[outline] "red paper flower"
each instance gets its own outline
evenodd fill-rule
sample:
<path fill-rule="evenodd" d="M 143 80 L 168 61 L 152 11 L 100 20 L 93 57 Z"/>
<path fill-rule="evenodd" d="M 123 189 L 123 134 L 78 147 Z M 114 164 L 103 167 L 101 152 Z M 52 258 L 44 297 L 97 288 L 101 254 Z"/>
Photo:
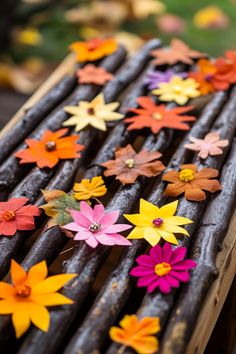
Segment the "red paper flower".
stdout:
<path fill-rule="evenodd" d="M 199 89 L 201 93 L 203 95 L 214 92 L 216 89 L 214 86 L 214 80 L 215 82 L 214 75 L 216 74 L 217 68 L 215 64 L 209 60 L 207 59 L 200 59 L 197 64 L 197 71 L 191 72 L 189 73 L 189 77 L 194 79 L 200 84 Z"/>
<path fill-rule="evenodd" d="M 35 228 L 34 221 L 34 216 L 38 216 L 40 214 L 40 210 L 37 206 L 29 205 L 25 205 L 29 199 L 27 198 L 13 198 L 6 202 L 0 202 L 0 234 L 7 236 L 13 236 L 17 230 L 31 230 Z"/>
<path fill-rule="evenodd" d="M 225 58 L 218 58 L 215 63 L 217 70 L 215 74 L 212 82 L 216 90 L 224 90 L 228 89 L 230 85 L 236 83 L 236 51 L 227 51 L 225 54 Z"/>
<path fill-rule="evenodd" d="M 87 64 L 86 66 L 82 68 L 77 70 L 77 74 L 78 80 L 80 84 L 90 84 L 103 85 L 105 84 L 113 78 L 113 75 L 105 70 L 103 67 L 97 67 L 92 64 Z"/>
<path fill-rule="evenodd" d="M 128 118 L 127 117 L 124 121 L 131 124 L 129 125 L 128 130 L 141 129 L 146 128 L 150 128 L 154 134 L 159 132 L 163 128 L 169 128 L 183 130 L 190 130 L 189 126 L 183 121 L 194 121 L 197 119 L 193 116 L 183 115 L 180 114 L 193 110 L 191 106 L 185 107 L 178 107 L 169 109 L 164 105 L 156 105 L 150 97 L 138 97 L 137 101 L 141 107 L 141 108 L 136 109 L 130 107 L 129 111 L 138 114 L 132 117 Z"/>

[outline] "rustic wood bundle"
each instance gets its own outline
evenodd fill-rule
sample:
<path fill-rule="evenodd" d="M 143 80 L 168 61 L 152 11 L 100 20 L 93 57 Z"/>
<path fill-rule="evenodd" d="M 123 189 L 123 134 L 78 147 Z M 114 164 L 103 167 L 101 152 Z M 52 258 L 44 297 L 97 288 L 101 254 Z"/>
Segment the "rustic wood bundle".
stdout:
<path fill-rule="evenodd" d="M 94 249 L 82 242 L 75 245 L 72 252 L 61 253 L 72 244 L 58 226 L 47 229 L 47 217 L 43 213 L 39 218 L 37 231 L 18 232 L 14 237 L 0 237 L 0 278 L 7 278 L 12 257 L 21 263 L 27 269 L 45 259 L 52 272 L 59 268 L 65 273 L 77 273 L 78 277 L 63 289 L 62 293 L 74 301 L 73 305 L 51 309 L 51 324 L 47 334 L 33 327 L 20 340 L 16 341 L 9 316 L 0 316 L 0 353 L 36 354 L 66 354 L 117 353 L 120 346 L 111 342 L 108 335 L 110 327 L 117 324 L 125 313 L 136 313 L 140 316 L 158 316 L 161 322 L 160 354 L 202 354 L 204 350 L 228 292 L 236 270 L 236 216 L 234 212 L 236 192 L 236 141 L 234 137 L 236 126 L 236 88 L 193 100 L 197 119 L 188 133 L 162 129 L 156 136 L 145 131 L 128 131 L 125 122 L 111 123 L 107 132 L 100 132 L 92 127 L 80 133 L 79 143 L 86 145 L 81 158 L 62 162 L 53 169 L 41 169 L 28 165 L 22 166 L 12 153 L 25 147 L 24 138 L 39 138 L 46 129 L 58 130 L 69 115 L 62 108 L 67 105 L 76 105 L 80 100 L 92 100 L 99 92 L 103 92 L 106 102 L 120 101 L 119 111 L 128 115 L 127 108 L 137 106 L 137 98 L 148 93 L 144 78 L 152 66 L 150 51 L 161 46 L 160 40 L 151 40 L 133 57 L 127 59 L 126 49 L 121 47 L 113 54 L 100 61 L 98 65 L 115 74 L 114 78 L 101 89 L 94 85 L 78 85 L 75 74 L 75 61 L 73 55 L 66 59 L 38 92 L 34 95 L 0 133 L 0 201 L 22 196 L 29 198 L 31 203 L 41 205 L 45 202 L 40 189 L 59 189 L 69 192 L 75 180 L 93 177 L 104 173 L 100 163 L 112 159 L 116 148 L 131 143 L 138 147 L 163 153 L 167 169 L 173 169 L 184 163 L 196 163 L 200 168 L 211 167 L 219 169 L 222 192 L 209 196 L 204 202 L 192 203 L 181 197 L 177 213 L 195 221 L 186 227 L 191 236 L 179 242 L 188 249 L 188 253 L 199 265 L 192 271 L 191 281 L 167 295 L 157 292 L 147 294 L 136 287 L 134 279 L 128 275 L 138 256 L 147 249 L 147 242 L 138 240 L 132 241 L 132 247 L 114 249 L 101 245 Z M 110 177 L 105 180 L 111 191 L 106 201 L 106 209 L 111 210 L 119 209 L 121 214 L 136 211 L 140 197 L 144 197 L 152 203 L 160 206 L 169 200 L 163 194 L 165 184 L 159 176 L 154 178 L 141 177 L 132 185 L 121 186 Z M 229 145 L 217 159 L 210 157 L 202 162 L 189 150 L 183 148 L 191 136 L 202 138 L 211 130 L 219 132 L 221 139 L 229 139 Z M 187 67 L 177 65 L 173 68 L 177 72 Z M 133 353 L 128 347 L 123 353 Z M 119 221 L 125 221 L 121 216 Z"/>

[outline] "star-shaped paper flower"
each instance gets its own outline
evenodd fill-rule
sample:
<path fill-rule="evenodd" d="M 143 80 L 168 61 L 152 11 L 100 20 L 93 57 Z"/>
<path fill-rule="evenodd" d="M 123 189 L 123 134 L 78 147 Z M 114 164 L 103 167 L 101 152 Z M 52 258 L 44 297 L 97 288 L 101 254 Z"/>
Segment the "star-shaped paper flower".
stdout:
<path fill-rule="evenodd" d="M 174 249 L 172 247 L 169 243 L 165 243 L 163 247 L 157 245 L 150 250 L 149 255 L 141 255 L 136 260 L 138 266 L 132 269 L 130 273 L 131 275 L 139 278 L 137 285 L 139 287 L 147 287 L 147 292 L 152 293 L 157 287 L 162 292 L 167 294 L 171 292 L 171 288 L 177 288 L 180 286 L 180 282 L 188 282 L 190 278 L 189 270 L 197 266 L 197 263 L 190 259 L 185 259 L 187 248 L 185 247 L 178 247 Z"/>
<path fill-rule="evenodd" d="M 106 126 L 105 122 L 118 120 L 123 119 L 124 115 L 115 111 L 119 106 L 119 102 L 114 102 L 107 104 L 105 102 L 104 96 L 102 93 L 97 96 L 90 102 L 84 101 L 79 102 L 78 106 L 67 106 L 63 109 L 68 113 L 73 116 L 67 120 L 62 124 L 65 126 L 76 126 L 76 131 L 79 131 L 83 129 L 87 126 L 90 125 L 95 128 L 106 131 Z"/>
<path fill-rule="evenodd" d="M 107 190 L 106 186 L 105 186 L 103 178 L 100 176 L 96 176 L 91 179 L 92 180 L 86 179 L 81 179 L 83 180 L 79 183 L 75 183 L 73 187 L 74 192 L 74 198 L 78 200 L 88 200 L 92 198 L 95 198 L 100 197 L 106 194 Z"/>
<path fill-rule="evenodd" d="M 178 233 L 183 234 L 189 236 L 189 233 L 183 228 L 178 225 L 189 224 L 193 222 L 189 219 L 184 217 L 178 216 L 174 216 L 178 205 L 178 201 L 173 202 L 165 205 L 160 208 L 157 206 L 143 199 L 140 199 L 140 210 L 139 214 L 125 214 L 124 217 L 136 226 L 135 227 L 128 236 L 128 239 L 139 239 L 143 238 L 153 246 L 157 245 L 162 238 L 166 241 L 174 244 L 178 244 L 178 242 L 174 234 L 174 233 Z"/>
<path fill-rule="evenodd" d="M 150 177 L 159 175 L 165 168 L 161 161 L 156 160 L 162 156 L 159 152 L 154 152 L 143 150 L 138 153 L 137 154 L 130 144 L 125 147 L 116 149 L 115 154 L 115 160 L 111 160 L 101 164 L 101 165 L 107 169 L 104 173 L 105 176 L 111 176 L 115 175 L 118 180 L 123 184 L 134 183 L 139 176 L 143 176 Z"/>
<path fill-rule="evenodd" d="M 170 44 L 170 47 L 160 48 L 162 49 L 157 49 L 152 51 L 151 54 L 155 59 L 154 58 L 153 64 L 157 65 L 161 65 L 166 64 L 173 65 L 177 63 L 177 62 L 181 62 L 190 65 L 194 63 L 193 59 L 196 59 L 207 56 L 205 54 L 195 50 L 193 50 L 182 41 L 179 39 L 173 39 Z"/>
<path fill-rule="evenodd" d="M 199 83 L 199 87 L 200 93 L 204 95 L 215 91 L 214 82 L 214 76 L 217 70 L 215 63 L 207 59 L 200 59 L 196 65 L 197 69 L 198 70 L 189 73 L 189 77 L 194 79 L 195 81 Z"/>
<path fill-rule="evenodd" d="M 84 146 L 76 143 L 79 137 L 78 135 L 75 135 L 63 137 L 68 131 L 68 129 L 61 129 L 53 133 L 51 130 L 46 130 L 41 138 L 41 140 L 27 139 L 25 141 L 29 148 L 19 151 L 13 155 L 21 159 L 19 164 L 32 163 L 36 163 L 39 168 L 47 167 L 52 168 L 58 163 L 60 159 L 70 159 L 77 158 L 81 156 L 79 152 L 84 149 Z"/>
<path fill-rule="evenodd" d="M 164 72 L 160 71 L 150 71 L 147 75 L 146 81 L 145 81 L 148 86 L 148 87 L 150 90 L 158 88 L 160 83 L 167 82 L 169 82 L 173 76 L 178 76 L 182 78 L 186 78 L 188 74 L 183 72 L 177 73 L 172 69 L 169 69 Z"/>
<path fill-rule="evenodd" d="M 138 319 L 136 315 L 125 315 L 125 317 L 121 320 L 119 324 L 121 328 L 115 326 L 111 327 L 109 333 L 112 340 L 118 343 L 122 344 L 121 350 L 127 346 L 132 348 L 139 354 L 153 354 L 157 352 L 159 347 L 159 343 L 156 335 L 160 330 L 160 322 L 159 318 L 155 317 L 143 317 L 142 319 Z"/>
<path fill-rule="evenodd" d="M 104 85 L 113 78 L 113 75 L 105 70 L 103 67 L 96 67 L 96 66 L 92 64 L 88 64 L 85 66 L 77 70 L 76 74 L 78 78 L 78 82 L 81 84 L 89 84 Z"/>
<path fill-rule="evenodd" d="M 204 138 L 205 139 L 199 139 L 194 137 L 190 137 L 189 140 L 193 143 L 184 145 L 184 147 L 190 150 L 197 151 L 199 152 L 198 155 L 200 158 L 205 159 L 209 156 L 212 156 L 221 155 L 223 152 L 222 148 L 227 146 L 230 142 L 227 140 L 222 140 L 220 139 L 220 135 L 216 132 L 212 132 L 207 134 Z"/>
<path fill-rule="evenodd" d="M 127 123 L 132 123 L 128 126 L 128 130 L 141 129 L 146 128 L 150 128 L 153 134 L 158 133 L 162 128 L 166 128 L 184 130 L 189 130 L 190 128 L 185 122 L 191 122 L 197 119 L 193 116 L 185 115 L 181 115 L 181 114 L 192 110 L 192 106 L 184 107 L 169 108 L 164 105 L 156 105 L 153 100 L 149 97 L 138 97 L 137 101 L 141 107 L 137 109 L 131 108 L 128 110 L 137 114 L 132 117 L 126 118 L 124 121 Z"/>
<path fill-rule="evenodd" d="M 221 190 L 221 186 L 218 180 L 213 178 L 217 177 L 219 173 L 218 170 L 211 168 L 204 168 L 199 171 L 196 165 L 192 164 L 186 164 L 180 166 L 180 171 L 172 170 L 163 175 L 162 179 L 165 181 L 170 182 L 164 192 L 164 195 L 172 197 L 175 197 L 183 193 L 186 199 L 192 201 L 201 201 L 206 199 L 206 195 L 204 190 L 213 193 L 217 191 Z"/>
<path fill-rule="evenodd" d="M 27 230 L 31 230 L 35 228 L 34 217 L 40 215 L 40 211 L 38 207 L 33 205 L 24 205 L 30 200 L 27 198 L 13 198 L 5 202 L 0 202 L 0 235 L 9 236 L 13 236 L 16 232 L 18 230 L 22 231 Z"/>
<path fill-rule="evenodd" d="M 110 38 L 106 39 L 98 38 L 93 38 L 95 39 L 91 39 L 86 42 L 75 42 L 70 45 L 70 48 L 76 55 L 78 62 L 95 61 L 100 59 L 111 54 L 117 50 L 118 46 L 117 42 L 114 39 Z"/>
<path fill-rule="evenodd" d="M 0 314 L 5 315 L 12 314 L 12 321 L 17 338 L 21 337 L 30 327 L 31 322 L 42 331 L 47 332 L 50 324 L 50 315 L 46 307 L 64 305 L 73 303 L 73 301 L 58 292 L 65 284 L 76 276 L 76 274 L 63 274 L 47 277 L 48 272 L 46 262 L 43 261 L 31 267 L 28 273 L 16 262 L 12 259 L 11 266 L 11 276 L 12 284 L 0 282 Z"/>
<path fill-rule="evenodd" d="M 115 224 L 119 216 L 119 211 L 114 211 L 105 213 L 104 205 L 100 204 L 95 205 L 94 209 L 85 202 L 83 200 L 80 204 L 80 211 L 70 210 L 71 215 L 74 221 L 64 226 L 64 230 L 65 229 L 76 232 L 74 240 L 78 241 L 83 240 L 90 246 L 94 248 L 98 246 L 99 243 L 110 246 L 117 245 L 129 246 L 132 243 L 118 233 L 130 229 L 131 225 L 121 224 Z"/>
<path fill-rule="evenodd" d="M 191 78 L 183 79 L 182 78 L 177 76 L 173 76 L 173 77 L 169 82 L 165 83 L 161 83 L 159 84 L 159 88 L 152 91 L 153 94 L 158 95 L 160 100 L 165 102 L 169 102 L 173 101 L 180 105 L 182 105 L 186 104 L 189 100 L 189 99 L 194 98 L 200 96 L 200 91 L 198 90 L 199 84 L 195 80 Z"/>

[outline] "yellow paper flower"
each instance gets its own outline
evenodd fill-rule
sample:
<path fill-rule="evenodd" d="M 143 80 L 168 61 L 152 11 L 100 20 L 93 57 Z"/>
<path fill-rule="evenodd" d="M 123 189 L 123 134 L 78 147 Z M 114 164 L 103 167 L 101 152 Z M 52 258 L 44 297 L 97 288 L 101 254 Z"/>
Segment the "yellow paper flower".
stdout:
<path fill-rule="evenodd" d="M 192 220 L 184 217 L 178 216 L 174 216 L 178 205 L 178 201 L 177 200 L 171 203 L 165 205 L 160 208 L 147 201 L 140 199 L 140 214 L 125 214 L 124 217 L 136 226 L 127 237 L 129 239 L 139 239 L 143 238 L 153 246 L 157 245 L 162 238 L 166 241 L 174 244 L 178 244 L 178 242 L 174 234 L 174 233 L 178 233 L 183 234 L 189 236 L 189 233 L 183 228 L 178 225 L 191 224 Z"/>
<path fill-rule="evenodd" d="M 42 39 L 43 39 L 37 28 L 33 28 L 29 27 L 19 32 L 19 33 L 16 38 L 18 43 L 25 45 L 29 45 L 36 46 L 42 43 Z"/>
<path fill-rule="evenodd" d="M 47 332 L 50 324 L 50 315 L 46 307 L 49 306 L 55 306 L 68 304 L 72 304 L 74 302 L 56 291 L 60 289 L 70 280 L 74 278 L 77 274 L 63 274 L 47 277 L 48 272 L 46 262 L 43 261 L 31 267 L 28 273 L 16 262 L 12 259 L 11 264 L 11 274 L 12 284 L 0 282 L 0 314 L 5 315 L 12 314 L 12 320 L 15 330 L 17 339 L 20 337 L 26 332 L 30 326 L 31 322 L 42 331 Z"/>
<path fill-rule="evenodd" d="M 114 102 L 107 104 L 105 102 L 104 96 L 102 93 L 97 96 L 90 102 L 84 101 L 79 102 L 78 106 L 67 106 L 63 109 L 68 113 L 73 116 L 63 123 L 64 126 L 71 126 L 76 125 L 76 131 L 80 131 L 89 125 L 93 126 L 93 127 L 101 130 L 106 131 L 106 126 L 105 121 L 114 121 L 122 119 L 125 116 L 122 114 L 117 112 L 113 112 L 119 107 L 119 102 Z"/>
<path fill-rule="evenodd" d="M 161 83 L 159 84 L 159 88 L 152 91 L 153 94 L 158 95 L 160 100 L 166 102 L 174 101 L 175 102 L 180 105 L 182 105 L 186 104 L 189 99 L 194 98 L 200 96 L 200 91 L 198 90 L 199 84 L 194 79 L 190 78 L 184 79 L 180 77 L 176 76 L 173 76 L 173 77 L 169 82 L 165 83 Z"/>
<path fill-rule="evenodd" d="M 198 11 L 195 15 L 193 20 L 196 27 L 203 29 L 214 28 L 222 28 L 226 27 L 229 23 L 229 19 L 228 17 L 219 7 L 212 5 L 213 6 L 208 6 Z"/>
<path fill-rule="evenodd" d="M 97 176 L 90 179 L 92 180 L 87 179 L 83 179 L 80 183 L 75 183 L 73 189 L 75 193 L 74 194 L 74 198 L 78 200 L 87 200 L 93 197 L 98 197 L 102 196 L 106 194 L 107 190 L 106 186 L 105 186 L 103 178 L 101 176 Z"/>

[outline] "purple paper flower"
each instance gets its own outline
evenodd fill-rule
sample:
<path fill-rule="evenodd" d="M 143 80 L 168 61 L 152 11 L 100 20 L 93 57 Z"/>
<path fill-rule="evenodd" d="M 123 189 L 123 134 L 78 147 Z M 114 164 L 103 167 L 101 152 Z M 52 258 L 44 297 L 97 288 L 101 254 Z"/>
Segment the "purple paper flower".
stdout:
<path fill-rule="evenodd" d="M 165 243 L 163 247 L 157 245 L 151 248 L 149 255 L 142 255 L 137 258 L 136 261 L 139 265 L 131 270 L 130 275 L 140 278 L 137 284 L 138 287 L 147 287 L 148 294 L 152 292 L 158 287 L 162 293 L 170 293 L 172 287 L 175 288 L 179 287 L 180 282 L 188 282 L 190 277 L 189 273 L 188 271 L 196 266 L 196 262 L 192 260 L 188 259 L 184 259 L 187 249 L 184 247 L 178 247 L 173 250 L 169 243 Z"/>
<path fill-rule="evenodd" d="M 74 221 L 62 227 L 68 230 L 76 232 L 74 240 L 84 240 L 90 246 L 94 248 L 100 243 L 104 245 L 112 246 L 115 245 L 121 245 L 128 246 L 132 243 L 124 237 L 119 234 L 119 232 L 130 229 L 132 226 L 125 224 L 114 224 L 117 220 L 119 215 L 119 211 L 114 211 L 105 213 L 104 206 L 101 204 L 95 205 L 94 209 L 88 205 L 89 204 L 83 201 L 80 204 L 80 211 L 70 210 L 70 213 Z"/>
<path fill-rule="evenodd" d="M 182 78 L 186 78 L 187 77 L 187 73 L 183 72 L 179 73 L 175 73 L 172 69 L 169 69 L 164 72 L 160 71 L 151 71 L 148 73 L 147 74 L 147 78 L 145 81 L 145 83 L 149 86 L 147 87 L 151 90 L 158 88 L 160 83 L 164 83 L 169 82 L 174 75 Z"/>

